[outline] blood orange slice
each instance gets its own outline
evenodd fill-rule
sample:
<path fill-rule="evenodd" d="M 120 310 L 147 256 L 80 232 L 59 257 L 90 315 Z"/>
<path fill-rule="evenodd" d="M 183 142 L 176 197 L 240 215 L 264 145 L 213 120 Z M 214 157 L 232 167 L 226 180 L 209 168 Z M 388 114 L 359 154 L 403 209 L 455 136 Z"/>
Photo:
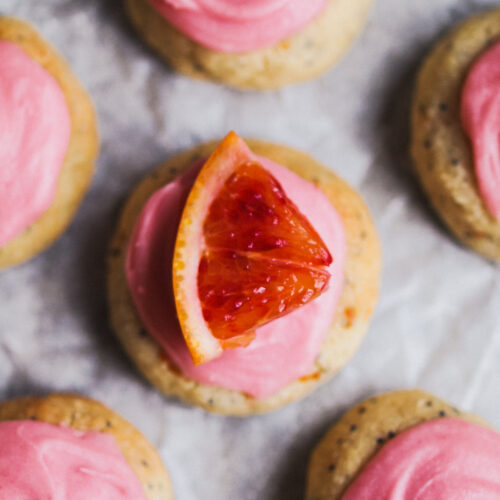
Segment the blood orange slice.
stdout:
<path fill-rule="evenodd" d="M 187 200 L 178 230 L 173 263 L 173 284 L 177 311 L 183 334 L 195 363 L 200 364 L 219 356 L 225 348 L 247 345 L 254 337 L 255 329 L 306 304 L 321 294 L 327 286 L 330 276 L 327 268 L 332 262 L 332 257 L 317 232 L 284 192 L 278 181 L 261 165 L 240 137 L 232 131 L 205 163 L 194 184 Z"/>

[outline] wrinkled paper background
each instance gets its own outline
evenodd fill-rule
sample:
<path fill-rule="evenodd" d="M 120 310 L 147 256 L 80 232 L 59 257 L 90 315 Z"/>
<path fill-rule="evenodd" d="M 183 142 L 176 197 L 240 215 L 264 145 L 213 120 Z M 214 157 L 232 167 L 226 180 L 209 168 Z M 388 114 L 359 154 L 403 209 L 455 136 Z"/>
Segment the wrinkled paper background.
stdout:
<path fill-rule="evenodd" d="M 133 422 L 155 443 L 170 471 L 178 500 L 301 500 L 308 457 L 314 445 L 334 419 L 353 403 L 378 391 L 417 386 L 437 393 L 465 410 L 477 412 L 500 428 L 500 268 L 457 245 L 431 213 L 412 176 L 407 150 L 409 96 L 419 61 L 436 39 L 461 18 L 499 2 L 464 0 L 378 0 L 364 34 L 339 66 L 319 80 L 272 93 L 242 93 L 208 83 L 194 81 L 173 73 L 143 45 L 126 21 L 121 0 L 0 0 L 0 13 L 27 18 L 61 51 L 92 96 L 99 114 L 102 148 L 94 183 L 69 231 L 48 251 L 24 266 L 0 274 L 0 399 L 59 390 L 78 391 L 104 401 Z M 173 153 L 224 134 L 232 127 L 242 134 L 302 148 L 329 165 L 361 191 L 372 210 L 383 241 L 385 265 L 381 300 L 370 332 L 358 354 L 339 376 L 308 398 L 271 415 L 240 420 L 210 415 L 162 397 L 135 372 L 108 328 L 105 295 L 105 250 L 126 195 L 145 174 Z"/>

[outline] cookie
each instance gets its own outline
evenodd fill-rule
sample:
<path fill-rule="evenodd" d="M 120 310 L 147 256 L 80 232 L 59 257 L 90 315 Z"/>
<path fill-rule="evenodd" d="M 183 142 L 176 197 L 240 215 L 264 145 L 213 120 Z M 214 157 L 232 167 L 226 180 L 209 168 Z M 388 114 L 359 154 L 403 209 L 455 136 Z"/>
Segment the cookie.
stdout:
<path fill-rule="evenodd" d="M 181 73 L 194 78 L 211 80 L 241 89 L 255 89 L 259 90 L 276 89 L 286 85 L 315 78 L 335 64 L 347 50 L 365 25 L 368 13 L 372 4 L 372 0 L 329 0 L 326 9 L 314 20 L 300 32 L 266 48 L 239 54 L 218 52 L 205 47 L 187 37 L 176 29 L 146 0 L 126 0 L 127 12 L 134 26 L 144 39 L 168 64 Z"/>
<path fill-rule="evenodd" d="M 443 221 L 462 243 L 489 259 L 500 260 L 500 222 L 489 213 L 480 195 L 475 170 L 472 146 L 462 127 L 460 102 L 462 89 L 466 78 L 473 64 L 486 48 L 500 36 L 500 10 L 496 9 L 473 17 L 463 23 L 438 43 L 424 62 L 417 79 L 412 108 L 412 131 L 411 150 L 417 174 L 431 203 Z"/>
<path fill-rule="evenodd" d="M 365 334 L 377 300 L 381 259 L 379 243 L 375 228 L 368 210 L 358 194 L 337 176 L 306 154 L 286 147 L 250 139 L 247 143 L 254 153 L 279 163 L 315 185 L 325 193 L 341 216 L 346 230 L 347 254 L 345 269 L 345 284 L 330 331 L 315 362 L 315 375 L 298 380 L 285 387 L 273 396 L 262 399 L 255 399 L 241 392 L 198 383 L 183 376 L 169 360 L 160 347 L 148 334 L 138 314 L 129 290 L 125 274 L 125 261 L 128 242 L 142 208 L 152 194 L 194 163 L 198 159 L 208 156 L 216 148 L 217 142 L 207 143 L 172 158 L 142 181 L 129 198 L 124 208 L 109 250 L 108 263 L 108 295 L 112 327 L 125 350 L 146 378 L 164 393 L 216 413 L 242 416 L 270 411 L 303 397 L 342 368 L 357 350 Z"/>
<path fill-rule="evenodd" d="M 312 454 L 308 472 L 306 500 L 340 500 L 348 487 L 364 467 L 386 442 L 402 432 L 422 423 L 435 419 L 446 417 L 454 417 L 485 425 L 479 417 L 461 412 L 433 395 L 419 390 L 409 390 L 383 394 L 370 398 L 355 406 L 342 416 L 321 441 Z"/>
<path fill-rule="evenodd" d="M 65 426 L 84 432 L 94 431 L 112 435 L 126 460 L 139 479 L 144 488 L 147 500 L 169 500 L 173 499 L 172 489 L 168 475 L 157 452 L 141 433 L 125 420 L 99 402 L 72 394 L 53 394 L 44 398 L 36 397 L 25 397 L 8 401 L 0 404 L 0 421 L 27 420 L 34 420 L 51 424 Z"/>
<path fill-rule="evenodd" d="M 50 207 L 30 226 L 0 248 L 0 269 L 19 264 L 31 258 L 52 244 L 70 223 L 90 183 L 98 150 L 98 139 L 95 113 L 89 97 L 61 57 L 37 33 L 28 23 L 12 18 L 0 17 L 0 41 L 12 42 L 21 48 L 31 58 L 55 78 L 63 92 L 71 118 L 71 132 L 68 147 L 59 176 L 56 194 Z"/>

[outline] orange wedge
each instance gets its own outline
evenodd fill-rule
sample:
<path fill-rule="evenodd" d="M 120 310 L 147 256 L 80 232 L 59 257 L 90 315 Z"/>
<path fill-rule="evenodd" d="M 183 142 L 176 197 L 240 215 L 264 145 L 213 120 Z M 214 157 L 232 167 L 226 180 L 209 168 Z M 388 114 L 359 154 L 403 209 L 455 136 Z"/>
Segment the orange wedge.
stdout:
<path fill-rule="evenodd" d="M 188 197 L 178 230 L 173 263 L 173 288 L 178 316 L 184 337 L 195 364 L 201 364 L 219 356 L 225 349 L 248 345 L 253 339 L 257 328 L 310 302 L 324 291 L 330 278 L 328 270 L 332 257 L 320 237 L 306 218 L 286 195 L 278 181 L 264 168 L 242 139 L 232 131 L 216 149 L 203 166 Z"/>

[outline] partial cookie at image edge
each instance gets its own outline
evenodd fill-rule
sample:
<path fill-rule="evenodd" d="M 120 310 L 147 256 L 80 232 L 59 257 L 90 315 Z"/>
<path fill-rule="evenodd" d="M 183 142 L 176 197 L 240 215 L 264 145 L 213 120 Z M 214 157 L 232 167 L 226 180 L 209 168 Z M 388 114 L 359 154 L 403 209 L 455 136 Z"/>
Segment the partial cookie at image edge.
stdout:
<path fill-rule="evenodd" d="M 471 144 L 462 127 L 460 105 L 462 87 L 469 70 L 476 59 L 492 41 L 500 37 L 500 10 L 496 9 L 475 16 L 462 23 L 436 45 L 423 63 L 418 76 L 413 98 L 411 122 L 411 151 L 415 167 L 422 186 L 436 212 L 456 237 L 466 246 L 491 260 L 500 260 L 500 223 L 488 211 L 479 193 Z"/>
<path fill-rule="evenodd" d="M 330 0 L 324 12 L 308 26 L 297 34 L 287 38 L 270 47 L 243 54 L 232 54 L 217 52 L 201 46 L 178 31 L 152 7 L 148 0 L 126 0 L 126 6 L 129 17 L 133 25 L 148 45 L 152 48 L 171 66 L 180 73 L 194 78 L 214 81 L 245 90 L 269 90 L 315 78 L 322 74 L 335 64 L 348 50 L 365 25 L 373 0 Z"/>
<path fill-rule="evenodd" d="M 55 425 L 63 425 L 82 432 L 94 431 L 112 435 L 125 458 L 143 486 L 147 500 L 174 500 L 173 492 L 168 474 L 157 452 L 145 437 L 131 424 L 101 403 L 88 398 L 73 394 L 52 394 L 45 397 L 28 396 L 10 400 L 0 403 L 0 421 L 34 420 Z"/>
<path fill-rule="evenodd" d="M 0 16 L 0 39 L 16 43 L 32 58 L 54 77 L 61 88 L 66 99 L 71 119 L 71 132 L 70 141 L 61 170 L 55 197 L 51 205 L 36 221 L 19 235 L 0 248 L 0 270 L 23 263 L 49 247 L 62 233 L 71 222 L 82 200 L 90 185 L 94 170 L 99 147 L 96 115 L 90 98 L 61 56 L 26 22 L 12 18 Z"/>
<path fill-rule="evenodd" d="M 404 390 L 377 395 L 361 402 L 346 412 L 333 426 L 321 440 L 312 454 L 308 471 L 306 500 L 340 500 L 348 487 L 364 467 L 389 439 L 417 425 L 433 419 L 448 417 L 462 418 L 477 424 L 488 426 L 483 420 L 474 415 L 464 413 L 433 395 L 420 390 Z"/>

